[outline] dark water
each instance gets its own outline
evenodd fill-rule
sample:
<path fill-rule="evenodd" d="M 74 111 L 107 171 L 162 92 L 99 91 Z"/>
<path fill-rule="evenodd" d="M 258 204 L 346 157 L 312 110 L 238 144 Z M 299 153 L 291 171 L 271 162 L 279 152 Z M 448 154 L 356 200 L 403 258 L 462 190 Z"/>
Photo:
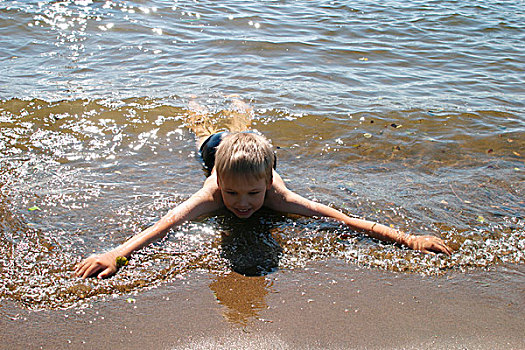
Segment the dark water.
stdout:
<path fill-rule="evenodd" d="M 177 280 L 196 268 L 218 272 L 232 270 L 249 275 L 303 267 L 308 261 L 336 258 L 366 267 L 437 275 L 525 262 L 524 190 L 525 112 L 525 11 L 523 2 L 433 1 L 347 2 L 339 1 L 219 2 L 210 1 L 0 1 L 0 297 L 32 309 L 69 307 L 90 302 L 92 298 L 154 287 L 165 281 Z M 242 224 L 223 213 L 183 225 L 164 240 L 141 251 L 116 277 L 104 281 L 71 279 L 72 267 L 82 256 L 112 248 L 149 225 L 199 188 L 205 177 L 194 153 L 194 138 L 184 126 L 188 101 L 194 97 L 219 117 L 230 105 L 229 94 L 237 94 L 255 106 L 255 126 L 278 146 L 278 169 L 294 191 L 352 214 L 390 224 L 416 234 L 438 234 L 457 250 L 453 257 L 429 256 L 370 240 L 332 222 L 264 213 Z M 525 277 L 510 267 L 508 278 L 520 285 Z"/>

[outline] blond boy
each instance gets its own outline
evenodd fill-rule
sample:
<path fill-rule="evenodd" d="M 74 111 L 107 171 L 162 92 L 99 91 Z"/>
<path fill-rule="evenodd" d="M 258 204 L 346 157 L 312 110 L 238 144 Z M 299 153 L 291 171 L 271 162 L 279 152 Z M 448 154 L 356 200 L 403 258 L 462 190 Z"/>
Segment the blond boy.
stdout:
<path fill-rule="evenodd" d="M 83 278 L 94 276 L 105 278 L 115 274 L 124 259 L 129 259 L 134 252 L 149 244 L 166 236 L 170 229 L 185 222 L 216 211 L 224 207 L 241 219 L 250 217 L 263 206 L 279 212 L 314 217 L 325 217 L 334 219 L 347 225 L 354 230 L 366 233 L 370 236 L 388 242 L 395 242 L 426 253 L 444 253 L 450 255 L 452 250 L 439 238 L 432 236 L 419 236 L 411 235 L 378 223 L 350 217 L 335 209 L 307 199 L 289 190 L 275 169 L 276 158 L 271 145 L 265 137 L 253 132 L 245 131 L 213 133 L 213 128 L 203 122 L 203 118 L 200 117 L 190 126 L 199 138 L 200 153 L 210 173 L 204 183 L 202 188 L 185 201 L 171 210 L 155 224 L 109 252 L 89 257 L 76 265 L 75 274 Z M 229 129 L 247 129 L 249 124 L 247 116 L 252 110 L 239 100 L 234 100 L 234 104 L 242 110 L 233 114 L 232 123 Z"/>

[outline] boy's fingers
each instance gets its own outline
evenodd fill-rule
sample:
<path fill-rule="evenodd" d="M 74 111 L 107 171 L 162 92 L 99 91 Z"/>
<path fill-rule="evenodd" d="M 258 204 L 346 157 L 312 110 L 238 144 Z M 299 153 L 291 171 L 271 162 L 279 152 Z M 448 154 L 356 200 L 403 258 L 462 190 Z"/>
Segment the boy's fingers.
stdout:
<path fill-rule="evenodd" d="M 98 278 L 101 279 L 105 278 L 110 276 L 115 272 L 112 267 L 108 267 L 98 275 Z"/>
<path fill-rule="evenodd" d="M 450 248 L 439 238 L 435 237 L 426 237 L 425 243 L 423 243 L 419 250 L 425 253 L 433 255 L 436 255 L 436 253 L 442 253 L 446 254 L 450 256 L 452 252 Z"/>
<path fill-rule="evenodd" d="M 434 251 L 426 249 L 423 249 L 422 251 L 427 254 L 433 255 L 437 255 L 436 254 Z"/>
<path fill-rule="evenodd" d="M 450 247 L 449 247 L 445 244 L 443 243 L 444 252 L 448 255 L 450 255 L 448 256 L 452 255 L 452 251 Z"/>
<path fill-rule="evenodd" d="M 449 247 L 441 240 L 440 240 L 438 244 L 439 252 L 446 254 L 450 256 L 451 255 L 451 251 Z"/>
<path fill-rule="evenodd" d="M 85 260 L 84 260 L 80 262 L 75 265 L 75 273 L 78 274 L 81 269 L 85 266 Z"/>
<path fill-rule="evenodd" d="M 451 251 L 450 249 L 444 242 L 440 241 L 431 248 L 434 251 L 439 253 L 443 253 L 450 256 L 452 252 Z"/>
<path fill-rule="evenodd" d="M 83 275 L 85 270 L 86 270 L 87 266 L 84 264 L 81 266 L 77 267 L 76 271 L 75 272 L 76 276 L 79 277 Z"/>
<path fill-rule="evenodd" d="M 87 261 L 83 261 L 81 267 L 80 265 L 76 272 L 77 276 L 83 276 L 87 270 L 91 267 L 91 264 Z M 85 278 L 84 276 L 83 278 Z"/>
<path fill-rule="evenodd" d="M 96 264 L 89 266 L 84 272 L 84 273 L 82 277 L 84 279 L 92 275 L 101 269 L 101 266 L 97 264 Z"/>
<path fill-rule="evenodd" d="M 75 269 L 75 273 L 78 275 L 82 275 L 86 269 L 90 267 L 91 263 L 91 257 L 84 259 L 80 262 L 76 264 Z"/>

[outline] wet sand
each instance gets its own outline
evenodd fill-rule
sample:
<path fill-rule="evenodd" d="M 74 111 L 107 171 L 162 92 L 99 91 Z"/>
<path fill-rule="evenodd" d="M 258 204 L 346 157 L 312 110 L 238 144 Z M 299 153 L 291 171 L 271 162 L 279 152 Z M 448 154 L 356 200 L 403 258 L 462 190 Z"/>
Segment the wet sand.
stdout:
<path fill-rule="evenodd" d="M 134 295 L 122 295 L 94 302 L 88 309 L 28 311 L 3 301 L 0 307 L 1 349 L 92 349 L 96 348 L 161 349 L 241 348 L 278 349 L 330 348 L 383 349 L 387 348 L 424 349 L 525 349 L 525 306 L 524 289 L 525 269 L 523 265 L 501 266 L 492 270 L 450 274 L 439 277 L 428 277 L 412 274 L 400 274 L 362 268 L 339 261 L 329 261 L 312 264 L 303 269 L 280 271 L 266 277 L 246 277 L 235 274 L 216 276 L 205 273 L 195 273 L 182 280 Z"/>

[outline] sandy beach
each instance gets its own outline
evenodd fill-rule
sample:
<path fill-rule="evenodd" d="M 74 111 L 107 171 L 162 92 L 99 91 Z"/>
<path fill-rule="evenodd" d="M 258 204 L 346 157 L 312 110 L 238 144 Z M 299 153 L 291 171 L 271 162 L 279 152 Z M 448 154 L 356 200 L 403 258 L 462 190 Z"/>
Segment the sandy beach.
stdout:
<path fill-rule="evenodd" d="M 525 305 L 523 285 L 503 280 L 493 281 L 501 274 L 483 271 L 451 274 L 440 277 L 428 277 L 412 274 L 400 274 L 362 268 L 339 261 L 328 261 L 312 264 L 303 269 L 280 271 L 265 277 L 246 277 L 235 274 L 216 276 L 205 273 L 195 273 L 182 280 L 134 295 L 122 295 L 94 302 L 90 308 L 81 309 L 29 311 L 3 303 L 0 321 L 2 349 L 92 349 L 96 348 L 157 349 L 254 349 L 401 349 L 521 349 L 525 347 Z M 511 274 L 524 278 L 525 271 L 522 265 L 496 268 Z M 485 287 L 496 284 L 501 286 L 497 289 Z"/>

